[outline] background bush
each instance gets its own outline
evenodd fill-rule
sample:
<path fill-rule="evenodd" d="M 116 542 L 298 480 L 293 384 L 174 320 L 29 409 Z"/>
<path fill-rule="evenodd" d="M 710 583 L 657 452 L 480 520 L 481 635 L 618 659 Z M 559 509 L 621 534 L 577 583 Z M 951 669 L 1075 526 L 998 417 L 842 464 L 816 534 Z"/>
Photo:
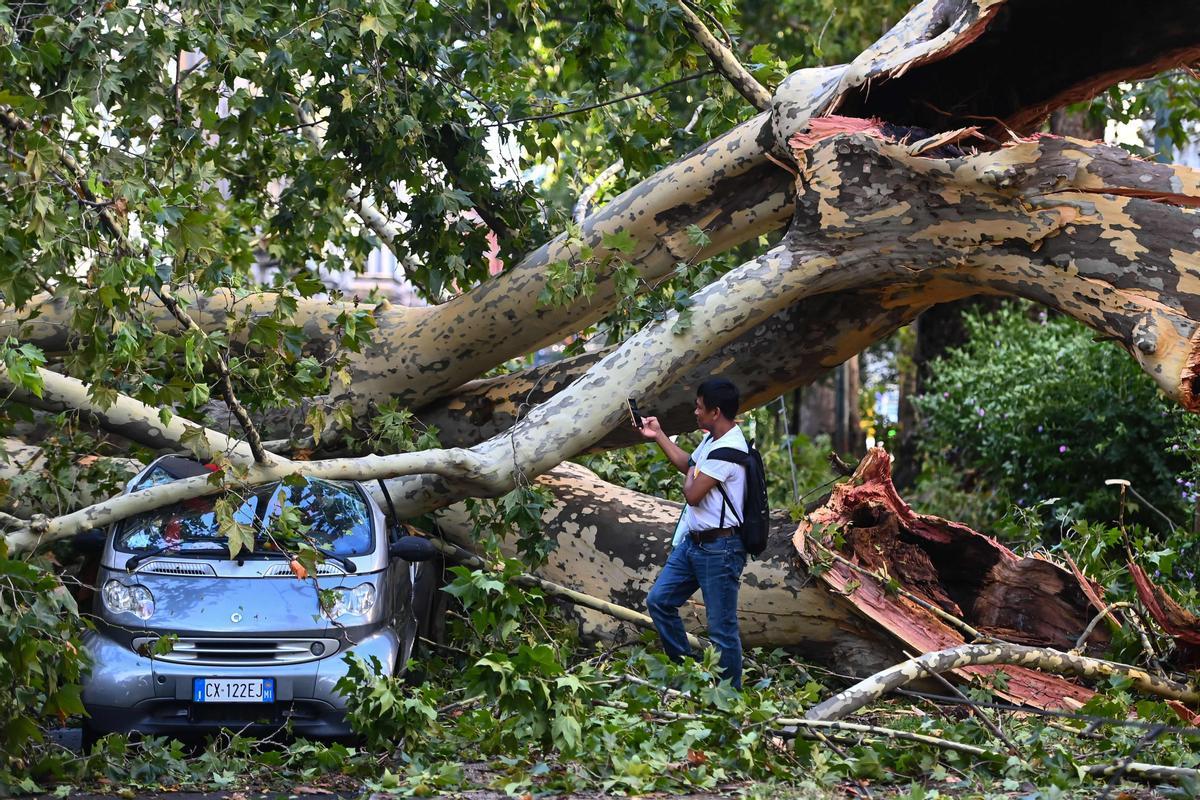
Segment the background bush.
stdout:
<path fill-rule="evenodd" d="M 916 400 L 921 426 L 917 436 L 925 470 L 919 493 L 926 508 L 988 529 L 1014 505 L 1029 507 L 1050 499 L 1051 519 L 1116 519 L 1118 503 L 1116 490 L 1103 484 L 1106 478 L 1127 478 L 1143 496 L 1182 526 L 1190 527 L 1195 496 L 1184 443 L 1196 425 L 1174 409 L 1129 355 L 1111 344 L 1095 342 L 1091 331 L 1070 319 L 1032 311 L 1028 305 L 1014 304 L 992 314 L 967 314 L 968 343 L 933 363 L 927 392 Z M 1129 518 L 1162 529 L 1163 519 L 1130 499 Z M 970 504 L 955 498 L 957 489 L 974 495 Z"/>

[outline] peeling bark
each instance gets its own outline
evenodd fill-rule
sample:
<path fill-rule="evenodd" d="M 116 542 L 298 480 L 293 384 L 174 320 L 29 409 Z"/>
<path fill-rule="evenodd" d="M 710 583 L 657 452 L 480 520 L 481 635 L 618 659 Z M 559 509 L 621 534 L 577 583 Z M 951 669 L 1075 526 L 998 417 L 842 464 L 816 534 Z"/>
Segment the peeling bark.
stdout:
<path fill-rule="evenodd" d="M 854 480 L 838 487 L 826 505 L 812 515 L 816 520 L 884 513 L 874 506 L 892 508 L 905 533 L 901 542 L 887 533 L 886 526 L 850 526 L 847 538 L 858 545 L 846 553 L 865 566 L 886 567 L 901 589 L 944 604 L 977 624 L 984 634 L 1017 638 L 1019 644 L 1003 643 L 1012 649 L 1055 648 L 1065 640 L 1069 647 L 1091 618 L 1090 606 L 1070 571 L 1039 559 L 1021 559 L 993 540 L 956 523 L 918 515 L 898 498 L 886 477 L 886 454 L 876 450 L 864 460 Z M 964 637 L 932 614 L 842 565 L 822 563 L 790 543 L 796 526 L 782 515 L 774 516 L 767 552 L 746 564 L 739 600 L 739 620 L 745 645 L 790 648 L 845 675 L 868 676 L 904 660 L 906 651 L 927 652 L 964 645 Z M 608 484 L 581 466 L 562 464 L 537 480 L 553 494 L 555 502 L 543 515 L 543 529 L 557 544 L 538 576 L 564 586 L 635 609 L 644 608 L 645 597 L 667 556 L 679 505 Z M 1005 697 L 1042 708 L 1076 708 L 1092 695 L 1087 688 L 1019 665 L 1002 667 L 1009 679 Z M 436 515 L 442 534 L 468 549 L 475 543 L 471 522 L 462 506 L 452 506 Z M 576 608 L 584 633 L 619 639 L 625 634 L 610 617 Z M 695 596 L 681 611 L 688 629 L 701 634 L 706 626 L 701 602 Z M 955 673 L 960 680 L 992 676 L 997 667 L 964 665 Z M 1081 658 L 1085 677 L 1097 675 L 1091 658 Z M 899 560 L 877 555 L 877 548 L 893 557 L 900 550 Z"/>
<path fill-rule="evenodd" d="M 1128 565 L 1138 597 L 1156 623 L 1175 641 L 1177 651 L 1174 660 L 1181 668 L 1188 669 L 1200 668 L 1200 618 L 1183 607 L 1159 587 L 1155 586 L 1140 566 L 1131 560 Z"/>

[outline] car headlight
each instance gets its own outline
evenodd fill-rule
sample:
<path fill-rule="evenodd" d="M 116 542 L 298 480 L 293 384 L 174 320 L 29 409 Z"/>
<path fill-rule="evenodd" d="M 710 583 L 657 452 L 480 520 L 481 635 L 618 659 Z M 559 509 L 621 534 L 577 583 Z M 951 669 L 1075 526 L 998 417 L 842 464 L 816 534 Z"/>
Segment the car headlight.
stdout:
<path fill-rule="evenodd" d="M 155 607 L 153 595 L 146 587 L 139 585 L 128 586 L 116 580 L 109 580 L 102 588 L 102 599 L 107 609 L 116 613 L 128 612 L 144 620 L 153 615 Z"/>
<path fill-rule="evenodd" d="M 327 607 L 327 613 L 330 618 L 335 618 L 345 615 L 363 616 L 369 614 L 375 605 L 377 596 L 373 584 L 365 583 L 351 589 L 333 589 L 332 603 Z"/>

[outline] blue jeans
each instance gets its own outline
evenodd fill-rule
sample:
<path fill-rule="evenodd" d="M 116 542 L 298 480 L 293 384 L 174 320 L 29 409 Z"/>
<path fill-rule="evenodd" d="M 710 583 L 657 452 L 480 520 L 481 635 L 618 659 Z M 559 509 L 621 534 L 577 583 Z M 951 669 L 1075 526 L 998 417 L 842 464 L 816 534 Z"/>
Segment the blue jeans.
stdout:
<path fill-rule="evenodd" d="M 739 535 L 733 534 L 706 544 L 696 544 L 687 536 L 673 550 L 647 597 L 647 606 L 668 657 L 677 662 L 690 654 L 690 648 L 678 610 L 699 588 L 702 592 L 708 624 L 708 637 L 720 652 L 719 664 L 724 677 L 740 690 L 742 682 L 742 652 L 737 615 L 737 603 L 740 578 L 747 557 Z"/>

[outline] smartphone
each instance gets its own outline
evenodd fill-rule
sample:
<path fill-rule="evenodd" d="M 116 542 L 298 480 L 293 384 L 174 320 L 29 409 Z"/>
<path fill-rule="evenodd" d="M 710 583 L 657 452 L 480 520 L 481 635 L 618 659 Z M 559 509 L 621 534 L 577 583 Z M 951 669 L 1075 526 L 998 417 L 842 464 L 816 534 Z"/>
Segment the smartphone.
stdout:
<path fill-rule="evenodd" d="M 635 427 L 639 429 L 643 428 L 644 426 L 643 420 L 637 405 L 636 400 L 632 398 L 627 399 L 629 413 Z"/>

